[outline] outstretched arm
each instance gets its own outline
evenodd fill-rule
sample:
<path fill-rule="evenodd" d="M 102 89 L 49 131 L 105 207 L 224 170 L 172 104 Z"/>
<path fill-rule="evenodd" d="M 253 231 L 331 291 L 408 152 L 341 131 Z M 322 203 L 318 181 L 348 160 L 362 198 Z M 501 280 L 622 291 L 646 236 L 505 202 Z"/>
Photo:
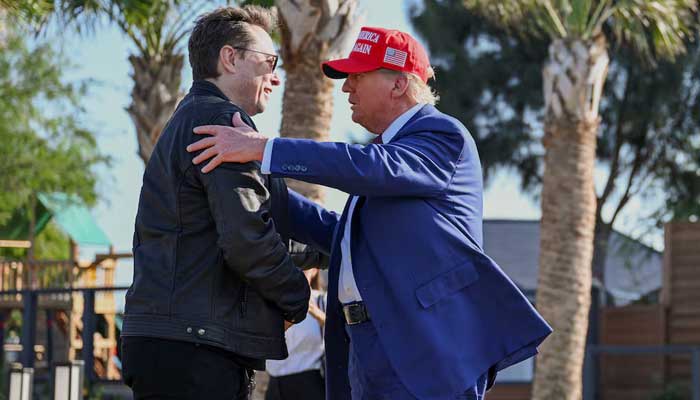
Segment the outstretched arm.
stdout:
<path fill-rule="evenodd" d="M 464 146 L 464 138 L 457 132 L 416 132 L 389 144 L 364 146 L 341 143 L 321 143 L 309 140 L 279 138 L 274 141 L 270 167 L 272 173 L 278 175 L 336 188 L 351 194 L 381 196 L 433 196 L 443 191 L 450 183 Z M 237 123 L 234 116 L 234 127 L 214 126 L 195 127 L 195 133 L 213 135 L 189 146 L 188 151 L 205 150 L 192 161 L 197 164 L 214 157 L 201 171 L 207 172 L 224 162 L 245 162 L 251 160 L 262 160 L 268 138 Z"/>

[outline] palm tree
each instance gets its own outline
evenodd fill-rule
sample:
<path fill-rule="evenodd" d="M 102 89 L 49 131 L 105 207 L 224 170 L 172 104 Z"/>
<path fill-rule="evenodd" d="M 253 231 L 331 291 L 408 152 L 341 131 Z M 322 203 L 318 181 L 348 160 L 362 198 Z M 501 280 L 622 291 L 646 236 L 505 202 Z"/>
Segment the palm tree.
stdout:
<path fill-rule="evenodd" d="M 0 0 L 0 33 L 4 30 L 3 25 L 7 23 L 18 23 L 37 33 L 44 31 L 51 21 L 62 29 L 72 28 L 78 31 L 88 28 L 93 28 L 106 4 L 120 3 L 132 10 L 143 10 L 147 8 L 150 0 L 113 0 L 109 1 L 101 0 Z"/>
<path fill-rule="evenodd" d="M 523 35 L 543 35 L 551 39 L 548 60 L 543 68 L 545 109 L 545 125 L 543 142 L 546 153 L 542 195 L 542 214 L 537 307 L 554 329 L 553 336 L 543 344 L 537 364 L 532 399 L 580 399 L 582 395 L 582 369 L 590 303 L 591 271 L 596 204 L 593 174 L 596 149 L 596 137 L 600 122 L 598 112 L 602 89 L 607 75 L 608 61 L 608 39 L 612 34 L 616 41 L 634 48 L 643 60 L 653 63 L 655 59 L 671 59 L 685 50 L 685 44 L 695 23 L 696 2 L 691 0 L 531 0 L 464 0 L 465 7 Z"/>
<path fill-rule="evenodd" d="M 22 16 L 26 21 L 40 29 L 46 26 L 53 18 L 61 28 L 71 25 L 77 30 L 90 29 L 105 15 L 129 38 L 138 51 L 128 57 L 133 69 L 132 76 L 134 83 L 132 91 L 132 102 L 126 110 L 134 122 L 139 148 L 138 154 L 146 164 L 161 132 L 181 96 L 180 88 L 182 71 L 184 63 L 183 40 L 188 32 L 188 26 L 205 2 L 198 0 L 22 0 L 16 1 L 0 0 L 0 11 L 7 10 L 12 14 Z"/>
<path fill-rule="evenodd" d="M 8 37 L 8 31 L 7 27 L 19 20 L 32 24 L 40 23 L 50 12 L 50 7 L 44 2 L 28 0 L 0 0 L 0 49 L 6 46 Z"/>
<path fill-rule="evenodd" d="M 109 17 L 131 40 L 138 51 L 128 57 L 133 69 L 132 76 L 134 84 L 131 94 L 132 101 L 127 110 L 134 123 L 139 147 L 138 153 L 144 163 L 148 162 L 160 134 L 182 96 L 180 89 L 184 61 L 183 40 L 189 31 L 188 26 L 200 9 L 201 3 L 190 1 L 161 0 L 153 1 L 145 8 L 134 8 L 117 1 L 110 1 L 103 9 Z"/>
<path fill-rule="evenodd" d="M 338 57 L 343 53 L 350 40 L 356 33 L 357 17 L 356 12 L 357 0 L 321 1 L 311 1 L 277 0 L 276 4 L 280 18 L 281 30 L 281 54 L 286 77 L 283 99 L 282 121 L 280 131 L 282 136 L 312 139 L 320 141 L 328 139 L 333 107 L 333 81 L 326 78 L 320 73 L 320 63 L 331 58 Z M 291 180 L 290 186 L 312 200 L 323 202 L 324 194 L 319 186 Z"/>

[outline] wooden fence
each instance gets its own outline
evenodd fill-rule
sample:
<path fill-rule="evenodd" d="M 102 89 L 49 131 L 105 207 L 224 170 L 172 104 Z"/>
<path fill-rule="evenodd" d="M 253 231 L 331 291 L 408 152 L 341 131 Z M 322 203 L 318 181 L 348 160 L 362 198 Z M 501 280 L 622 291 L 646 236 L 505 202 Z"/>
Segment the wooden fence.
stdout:
<path fill-rule="evenodd" d="M 675 222 L 665 225 L 664 282 L 661 301 L 669 308 L 668 323 L 668 343 L 674 345 L 700 345 L 700 223 Z M 675 356 L 667 358 L 666 372 L 670 382 L 689 382 L 691 378 L 691 361 L 689 357 Z"/>

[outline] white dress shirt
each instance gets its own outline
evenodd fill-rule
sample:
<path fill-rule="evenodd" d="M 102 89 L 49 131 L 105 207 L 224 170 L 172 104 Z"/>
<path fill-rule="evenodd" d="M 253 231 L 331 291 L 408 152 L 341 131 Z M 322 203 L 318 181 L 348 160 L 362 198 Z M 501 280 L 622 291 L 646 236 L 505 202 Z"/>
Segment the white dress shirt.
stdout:
<path fill-rule="evenodd" d="M 362 301 L 354 276 L 352 265 L 351 248 L 350 240 L 351 236 L 351 224 L 354 211 L 359 196 L 352 196 L 341 242 L 341 259 L 338 292 L 338 298 L 342 305 L 358 301 Z M 381 135 L 381 139 L 383 144 L 389 143 L 399 131 L 425 104 L 419 103 L 408 110 L 395 119 L 390 125 Z M 270 174 L 270 162 L 273 149 L 274 139 L 269 139 L 266 144 L 261 165 L 261 172 L 264 174 Z"/>

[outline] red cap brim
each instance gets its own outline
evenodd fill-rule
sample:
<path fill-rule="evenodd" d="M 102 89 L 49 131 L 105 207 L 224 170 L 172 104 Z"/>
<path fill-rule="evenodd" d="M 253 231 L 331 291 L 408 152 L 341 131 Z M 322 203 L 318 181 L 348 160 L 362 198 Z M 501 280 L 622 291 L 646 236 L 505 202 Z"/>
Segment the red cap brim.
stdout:
<path fill-rule="evenodd" d="M 358 73 L 369 72 L 378 69 L 382 67 L 361 62 L 355 59 L 346 58 L 344 59 L 340 59 L 328 61 L 322 63 L 322 70 L 325 75 L 332 79 L 342 79 L 347 78 L 348 74 L 353 73 Z"/>

